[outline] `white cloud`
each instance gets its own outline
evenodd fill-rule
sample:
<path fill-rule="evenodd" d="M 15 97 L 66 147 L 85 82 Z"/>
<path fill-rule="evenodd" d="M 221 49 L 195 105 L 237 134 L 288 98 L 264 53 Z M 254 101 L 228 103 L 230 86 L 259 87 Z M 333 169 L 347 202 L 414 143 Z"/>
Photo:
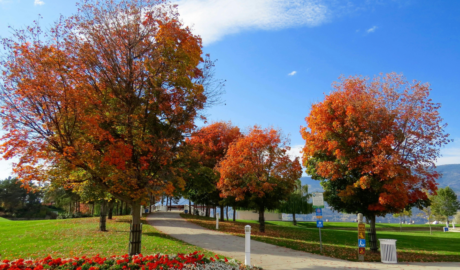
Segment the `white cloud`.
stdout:
<path fill-rule="evenodd" d="M 297 157 L 299 157 L 300 162 L 302 157 L 301 150 L 303 149 L 304 145 L 294 145 L 296 146 L 292 146 L 290 150 L 287 151 L 287 153 L 291 160 L 293 160 Z"/>
<path fill-rule="evenodd" d="M 176 0 L 175 2 L 179 4 L 179 10 L 180 16 L 186 25 L 191 26 L 194 32 L 202 37 L 204 45 L 208 45 L 221 39 L 226 35 L 233 34 L 246 30 L 258 29 L 267 30 L 274 30 L 292 27 L 307 26 L 311 27 L 319 25 L 327 21 L 329 14 L 329 10 L 322 0 Z"/>
<path fill-rule="evenodd" d="M 372 33 L 375 32 L 378 27 L 376 26 L 374 26 L 365 31 L 368 33 Z"/>
<path fill-rule="evenodd" d="M 40 0 L 34 0 L 34 5 L 44 5 L 45 4 L 44 1 Z"/>
<path fill-rule="evenodd" d="M 0 159 L 0 180 L 3 180 L 11 176 L 13 176 L 12 166 L 13 160 L 6 160 Z"/>
<path fill-rule="evenodd" d="M 288 76 L 292 76 L 296 74 L 297 72 L 296 71 L 292 71 L 292 72 L 288 74 Z"/>
<path fill-rule="evenodd" d="M 291 148 L 287 153 L 290 159 L 293 160 L 297 157 L 298 157 L 301 164 L 302 164 L 302 155 L 301 150 L 303 149 L 304 145 L 294 145 L 296 146 L 292 146 Z M 305 171 L 305 169 L 302 165 L 302 177 L 309 176 Z"/>
<path fill-rule="evenodd" d="M 453 147 L 449 148 L 445 148 L 441 150 L 441 152 L 442 156 L 437 160 L 436 165 L 456 164 L 460 164 L 460 147 Z"/>

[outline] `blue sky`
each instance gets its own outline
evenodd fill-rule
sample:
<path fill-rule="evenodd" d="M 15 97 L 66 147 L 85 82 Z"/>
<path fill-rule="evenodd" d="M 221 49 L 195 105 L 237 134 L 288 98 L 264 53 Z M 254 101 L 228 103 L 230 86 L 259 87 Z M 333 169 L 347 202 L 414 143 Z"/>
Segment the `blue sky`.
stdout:
<path fill-rule="evenodd" d="M 460 1 L 400 0 L 364 0 L 358 1 L 332 0 L 179 0 L 179 9 L 185 23 L 193 27 L 195 33 L 203 36 L 204 51 L 217 60 L 217 77 L 227 80 L 226 93 L 223 97 L 225 105 L 213 107 L 207 111 L 209 121 L 231 120 L 234 124 L 244 129 L 255 124 L 265 127 L 272 126 L 282 129 L 285 134 L 290 136 L 293 153 L 297 153 L 304 142 L 299 133 L 312 104 L 322 100 L 331 89 L 331 83 L 337 80 L 339 76 L 362 75 L 372 77 L 380 73 L 396 72 L 404 74 L 408 80 L 417 80 L 431 83 L 433 100 L 442 104 L 440 112 L 448 126 L 447 131 L 455 141 L 442 150 L 443 157 L 438 160 L 438 164 L 460 163 L 460 128 L 457 120 L 460 113 L 460 26 Z M 0 0 L 0 37 L 9 36 L 8 26 L 21 27 L 29 25 L 42 14 L 42 26 L 50 25 L 60 14 L 69 15 L 76 11 L 74 0 Z M 7 162 L 0 160 L 0 179 L 9 175 L 10 168 Z"/>

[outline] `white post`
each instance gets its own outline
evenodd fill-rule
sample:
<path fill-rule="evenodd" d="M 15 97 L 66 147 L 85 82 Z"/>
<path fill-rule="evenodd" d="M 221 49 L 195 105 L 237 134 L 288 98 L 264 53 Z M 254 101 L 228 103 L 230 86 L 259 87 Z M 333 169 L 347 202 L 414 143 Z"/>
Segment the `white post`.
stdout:
<path fill-rule="evenodd" d="M 217 214 L 217 210 L 215 214 L 216 218 L 216 230 L 220 229 L 219 228 L 219 219 Z"/>
<path fill-rule="evenodd" d="M 250 240 L 251 230 L 251 226 L 247 225 L 245 227 L 245 265 L 247 266 L 251 266 L 250 259 Z"/>

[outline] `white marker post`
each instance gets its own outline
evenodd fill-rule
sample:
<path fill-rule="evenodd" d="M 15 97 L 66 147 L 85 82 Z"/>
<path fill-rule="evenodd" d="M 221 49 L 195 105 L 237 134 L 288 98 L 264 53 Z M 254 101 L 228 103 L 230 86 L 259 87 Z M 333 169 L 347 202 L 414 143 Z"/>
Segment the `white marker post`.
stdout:
<path fill-rule="evenodd" d="M 247 225 L 245 227 L 245 265 L 247 266 L 251 266 L 250 259 L 250 242 L 251 226 Z"/>
<path fill-rule="evenodd" d="M 216 218 L 216 230 L 220 229 L 219 228 L 219 219 L 217 214 L 217 210 L 215 214 Z"/>

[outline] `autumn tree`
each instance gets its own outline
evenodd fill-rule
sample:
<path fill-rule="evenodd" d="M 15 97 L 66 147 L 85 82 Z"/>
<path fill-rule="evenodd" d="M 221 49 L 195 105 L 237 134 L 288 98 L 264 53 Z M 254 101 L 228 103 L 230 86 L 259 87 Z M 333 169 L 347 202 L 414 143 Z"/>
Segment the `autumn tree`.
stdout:
<path fill-rule="evenodd" d="M 322 101 L 312 105 L 310 114 L 306 118 L 307 126 L 301 128 L 301 133 L 306 142 L 303 151 L 303 164 L 313 179 L 321 180 L 325 191 L 325 199 L 333 209 L 341 212 L 354 213 L 362 213 L 371 220 L 371 230 L 375 235 L 375 217 L 391 213 L 397 213 L 409 206 L 423 207 L 429 204 L 428 195 L 436 192 L 436 179 L 440 176 L 435 170 L 435 161 L 440 155 L 440 147 L 450 142 L 444 130 L 445 126 L 438 112 L 440 105 L 429 99 L 430 85 L 415 81 L 409 84 L 402 75 L 391 73 L 371 80 L 360 76 L 345 78 L 333 85 L 334 90 Z M 378 250 L 374 245 L 373 250 Z"/>
<path fill-rule="evenodd" d="M 239 128 L 235 126 L 230 122 L 215 122 L 200 128 L 193 133 L 191 138 L 187 140 L 187 144 L 191 147 L 190 162 L 191 163 L 189 180 L 188 182 L 191 198 L 195 201 L 207 204 L 220 205 L 220 220 L 224 221 L 224 202 L 220 196 L 221 191 L 218 189 L 217 184 L 220 176 L 215 166 L 224 158 L 230 145 L 235 141 L 242 136 Z"/>
<path fill-rule="evenodd" d="M 295 188 L 296 180 L 300 179 L 302 173 L 300 163 L 297 157 L 293 162 L 289 157 L 287 152 L 290 148 L 287 144 L 287 140 L 282 139 L 280 132 L 272 128 L 262 129 L 257 125 L 250 129 L 248 134 L 231 144 L 224 158 L 218 165 L 218 169 L 220 176 L 218 186 L 222 193 L 222 197 L 234 196 L 236 201 L 244 201 L 248 202 L 248 206 L 258 211 L 259 215 L 260 232 L 265 232 L 265 223 L 264 214 L 266 210 L 273 210 L 277 208 L 282 201 L 287 199 L 289 195 Z"/>
<path fill-rule="evenodd" d="M 147 202 L 150 191 L 160 189 L 168 184 L 168 175 L 175 175 L 176 171 L 172 164 L 183 144 L 184 138 L 194 127 L 194 122 L 205 105 L 207 91 L 203 86 L 206 82 L 206 69 L 212 67 L 212 62 L 202 62 L 201 39 L 180 23 L 176 7 L 163 0 L 138 0 L 104 1 L 82 0 L 77 14 L 68 18 L 62 18 L 46 33 L 37 25 L 24 30 L 13 30 L 13 37 L 1 40 L 7 56 L 1 62 L 1 116 L 5 134 L 0 148 L 4 159 L 18 157 L 19 161 L 14 167 L 14 171 L 25 185 L 33 181 L 46 181 L 48 168 L 64 160 L 71 168 L 84 170 L 91 176 L 89 182 L 132 206 L 132 227 L 140 227 L 140 205 Z M 140 253 L 140 234 L 132 234 L 129 254 Z"/>

